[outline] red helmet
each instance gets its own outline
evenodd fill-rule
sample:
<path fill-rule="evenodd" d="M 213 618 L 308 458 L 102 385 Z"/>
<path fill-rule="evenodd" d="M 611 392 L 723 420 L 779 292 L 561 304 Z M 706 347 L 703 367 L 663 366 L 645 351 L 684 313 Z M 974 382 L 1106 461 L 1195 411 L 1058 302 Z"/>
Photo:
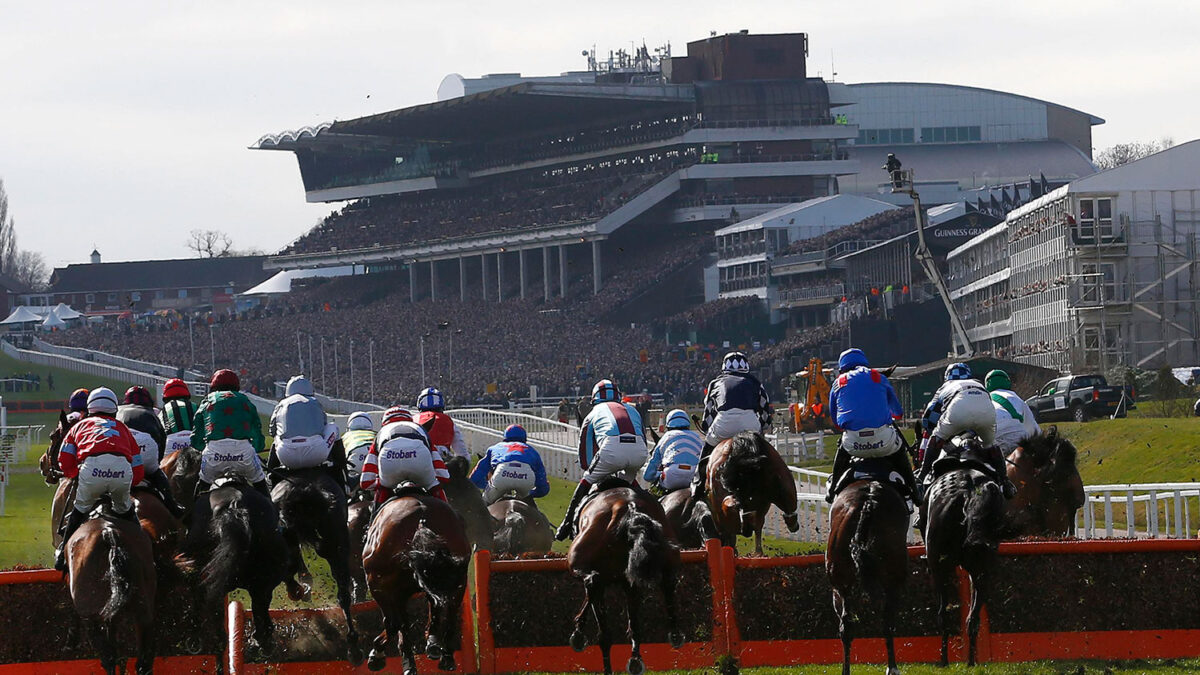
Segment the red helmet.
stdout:
<path fill-rule="evenodd" d="M 190 398 L 191 394 L 187 385 L 182 379 L 176 378 L 172 378 L 167 381 L 163 388 L 163 399 L 167 400 L 175 398 Z"/>
<path fill-rule="evenodd" d="M 240 388 L 240 381 L 236 373 L 231 370 L 223 369 L 215 372 L 212 377 L 210 384 L 210 390 L 215 391 L 238 391 Z"/>
<path fill-rule="evenodd" d="M 395 406 L 385 410 L 382 420 L 381 426 L 400 421 L 412 422 L 413 418 L 411 412 L 404 408 L 399 406 Z"/>
<path fill-rule="evenodd" d="M 134 386 L 127 389 L 122 400 L 124 405 L 132 405 L 150 408 L 154 407 L 154 398 L 144 386 Z"/>

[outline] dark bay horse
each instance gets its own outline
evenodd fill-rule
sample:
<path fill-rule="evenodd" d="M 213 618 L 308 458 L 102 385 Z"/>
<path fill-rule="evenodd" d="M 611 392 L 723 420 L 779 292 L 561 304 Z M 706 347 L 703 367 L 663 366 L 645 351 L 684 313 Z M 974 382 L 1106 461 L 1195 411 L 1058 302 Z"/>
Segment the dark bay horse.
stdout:
<path fill-rule="evenodd" d="M 183 541 L 184 529 L 182 523 L 172 515 L 156 492 L 152 488 L 135 486 L 130 492 L 137 516 L 144 532 L 149 536 L 152 543 L 156 566 L 161 574 L 170 572 L 175 569 L 172 563 Z"/>
<path fill-rule="evenodd" d="M 384 629 L 375 639 L 368 660 L 369 670 L 376 671 L 385 668 L 387 656 L 401 655 L 404 675 L 415 675 L 417 671 L 414 650 L 418 636 L 412 634 L 407 605 L 413 595 L 424 592 L 429 610 L 425 655 L 438 661 L 442 670 L 454 670 L 455 664 L 453 654 L 461 645 L 461 607 L 467 584 L 467 573 L 471 547 L 460 519 L 448 504 L 417 489 L 409 487 L 398 490 L 396 497 L 381 506 L 368 532 L 363 561 L 368 586 L 383 615 Z"/>
<path fill-rule="evenodd" d="M 490 513 L 483 499 L 481 491 L 469 479 L 470 466 L 466 458 L 455 456 L 445 462 L 451 479 L 443 487 L 450 504 L 463 520 L 469 539 L 476 550 L 492 550 L 493 540 L 498 524 Z"/>
<path fill-rule="evenodd" d="M 968 620 L 968 666 L 975 666 L 981 613 L 989 598 L 991 573 L 994 568 L 1005 506 L 1005 501 L 1001 487 L 995 478 L 988 472 L 985 451 L 979 439 L 973 435 L 963 443 L 958 466 L 935 478 L 929 492 L 924 537 L 930 571 L 937 591 L 939 627 L 941 631 L 941 665 L 948 665 L 948 640 L 957 616 L 952 610 L 957 604 L 957 568 L 961 566 L 969 576 L 971 587 L 971 602 Z"/>
<path fill-rule="evenodd" d="M 756 554 L 762 555 L 762 530 L 767 512 L 773 504 L 784 513 L 785 522 L 790 532 L 798 532 L 797 499 L 795 484 L 788 467 L 771 444 L 761 434 L 744 432 L 718 444 L 714 449 L 708 465 L 708 494 L 713 517 L 723 545 L 736 548 L 737 535 L 754 537 Z"/>
<path fill-rule="evenodd" d="M 273 650 L 273 625 L 268 611 L 274 589 L 284 581 L 285 572 L 290 564 L 287 545 L 278 528 L 278 518 L 272 502 L 240 478 L 220 478 L 214 488 L 196 498 L 193 510 L 192 523 L 179 560 L 187 570 L 200 569 L 199 583 L 194 586 L 203 604 L 223 616 L 225 611 L 221 604 L 226 594 L 238 588 L 245 588 L 249 594 L 255 627 L 253 637 L 265 655 Z"/>
<path fill-rule="evenodd" d="M 311 596 L 311 577 L 304 565 L 301 550 L 302 545 L 311 546 L 317 554 L 326 560 L 337 589 L 337 596 L 347 624 L 348 659 L 353 665 L 362 662 L 362 653 L 351 610 L 353 592 L 350 561 L 351 551 L 346 496 L 343 488 L 324 466 L 280 472 L 272 490 L 272 499 L 278 511 L 280 528 L 289 549 L 288 558 L 291 564 L 286 571 L 285 583 L 292 600 L 309 600 Z"/>
<path fill-rule="evenodd" d="M 690 498 L 690 491 L 685 488 L 667 493 L 659 499 L 667 520 L 677 534 L 680 545 L 687 549 L 696 549 L 703 548 L 705 540 L 719 536 L 707 501 L 695 501 Z"/>
<path fill-rule="evenodd" d="M 839 630 L 843 646 L 843 675 L 849 675 L 851 648 L 860 613 L 871 603 L 882 603 L 882 615 L 888 659 L 887 675 L 898 675 L 894 646 L 894 634 L 901 593 L 908 574 L 907 535 L 909 516 L 904 499 L 895 488 L 878 480 L 859 480 L 850 484 L 837 495 L 830 512 L 830 526 L 826 552 L 826 569 L 832 588 L 833 608 L 839 619 Z"/>
<path fill-rule="evenodd" d="M 160 468 L 168 478 L 172 493 L 176 501 L 185 511 L 185 519 L 192 508 L 196 485 L 198 481 L 201 462 L 201 453 L 193 448 L 187 447 L 167 455 L 160 464 Z"/>
<path fill-rule="evenodd" d="M 1035 536 L 1053 537 L 1074 535 L 1076 512 L 1086 504 L 1083 483 L 1076 466 L 1077 452 L 1072 443 L 1060 434 L 1056 426 L 1051 426 L 1041 434 L 1023 439 L 1015 450 L 1008 455 L 1007 476 L 1018 488 L 1017 495 L 1006 503 L 1004 538 Z"/>
<path fill-rule="evenodd" d="M 88 520 L 77 529 L 66 545 L 72 603 L 99 654 L 101 664 L 107 675 L 126 672 L 123 646 L 132 642 L 136 645 L 136 673 L 146 675 L 152 672 L 156 646 L 155 609 L 157 582 L 150 538 L 135 523 L 105 514 Z"/>
<path fill-rule="evenodd" d="M 598 485 L 596 494 L 583 504 L 578 515 L 578 533 L 568 551 L 568 565 L 573 574 L 583 579 L 586 599 L 575 620 L 569 644 L 578 652 L 588 645 L 582 625 L 589 610 L 598 625 L 598 644 L 601 649 L 605 675 L 612 674 L 610 652 L 612 641 L 607 620 L 605 589 L 611 585 L 625 590 L 632 653 L 626 668 L 631 675 L 640 675 L 645 669 L 640 650 L 641 643 L 640 608 L 646 592 L 657 588 L 661 589 L 668 616 L 668 640 L 677 649 L 684 643 L 684 635 L 679 629 L 675 594 L 680 557 L 675 535 L 658 501 L 646 492 L 629 487 L 622 481 L 610 479 Z"/>
<path fill-rule="evenodd" d="M 364 601 L 367 597 L 367 589 L 362 560 L 363 551 L 370 518 L 371 500 L 356 499 L 347 506 L 347 522 L 350 548 L 349 555 L 349 569 L 353 586 L 353 597 L 355 601 Z"/>
<path fill-rule="evenodd" d="M 537 553 L 549 551 L 554 543 L 554 532 L 553 525 L 534 503 L 522 499 L 510 498 L 501 498 L 488 507 L 488 511 L 497 524 L 494 540 L 493 552 L 497 554 L 517 555 L 530 552 Z"/>

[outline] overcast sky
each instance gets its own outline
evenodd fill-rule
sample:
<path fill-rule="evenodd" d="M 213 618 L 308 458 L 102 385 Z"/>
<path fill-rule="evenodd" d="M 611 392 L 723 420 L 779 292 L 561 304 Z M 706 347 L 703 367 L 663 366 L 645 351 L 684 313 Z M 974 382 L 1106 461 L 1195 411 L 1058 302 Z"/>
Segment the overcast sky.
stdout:
<path fill-rule="evenodd" d="M 972 85 L 1038 97 L 1089 112 L 1108 121 L 1094 130 L 1094 146 L 1169 136 L 1180 142 L 1200 137 L 1200 40 L 1200 2 L 1016 1 L 993 3 L 935 1 L 851 3 L 714 1 L 672 2 L 310 2 L 36 2 L 0 0 L 0 176 L 5 182 L 21 246 L 43 252 L 51 266 L 86 260 L 94 244 L 108 261 L 188 256 L 184 241 L 194 228 L 225 230 L 239 248 L 279 249 L 310 227 L 332 207 L 306 204 L 293 154 L 247 150 L 261 135 L 335 119 L 345 119 L 434 100 L 440 79 L 454 71 L 471 78 L 489 72 L 552 74 L 585 67 L 580 52 L 594 44 L 601 53 L 644 40 L 651 47 L 670 41 L 676 55 L 711 31 L 808 32 L 810 39 L 809 75 L 831 76 L 831 55 L 840 82 L 907 80 Z"/>

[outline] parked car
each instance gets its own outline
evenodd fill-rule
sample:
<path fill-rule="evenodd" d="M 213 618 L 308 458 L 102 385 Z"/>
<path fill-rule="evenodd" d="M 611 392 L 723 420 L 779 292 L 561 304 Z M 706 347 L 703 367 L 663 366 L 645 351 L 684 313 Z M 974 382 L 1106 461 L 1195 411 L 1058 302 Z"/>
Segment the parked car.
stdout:
<path fill-rule="evenodd" d="M 1094 374 L 1061 377 L 1051 381 L 1042 387 L 1038 394 L 1030 398 L 1026 402 L 1039 421 L 1071 421 L 1084 422 L 1095 417 L 1108 417 L 1115 413 L 1119 417 L 1125 417 L 1130 402 L 1122 387 L 1109 386 L 1104 376 Z M 1122 405 L 1123 395 L 1126 399 Z"/>

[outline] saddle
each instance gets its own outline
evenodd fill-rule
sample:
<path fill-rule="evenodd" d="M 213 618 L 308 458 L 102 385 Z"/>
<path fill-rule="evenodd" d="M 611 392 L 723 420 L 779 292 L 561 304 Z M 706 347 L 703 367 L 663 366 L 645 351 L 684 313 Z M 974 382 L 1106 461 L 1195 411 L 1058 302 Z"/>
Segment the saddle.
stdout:
<path fill-rule="evenodd" d="M 391 497 L 384 502 L 385 504 L 401 498 L 416 496 L 431 496 L 429 492 L 419 485 L 405 481 L 393 489 Z"/>
<path fill-rule="evenodd" d="M 983 447 L 982 443 L 974 432 L 967 431 L 957 435 L 944 445 L 939 456 L 934 462 L 930 476 L 926 481 L 926 485 L 931 485 L 942 475 L 958 469 L 969 469 L 976 470 L 994 480 L 1000 481 L 1003 477 L 997 475 L 996 469 L 990 461 L 990 450 Z"/>
<path fill-rule="evenodd" d="M 892 485 L 902 494 L 907 494 L 908 488 L 902 476 L 896 472 L 887 458 L 855 458 L 848 469 L 842 476 L 834 490 L 835 496 L 852 483 L 862 480 L 871 480 Z"/>
<path fill-rule="evenodd" d="M 601 494 L 606 491 L 614 489 L 631 489 L 636 493 L 645 495 L 652 499 L 653 497 L 636 483 L 631 483 L 617 476 L 612 476 L 592 486 L 581 501 L 575 513 L 575 527 L 577 532 L 579 517 L 584 511 L 587 504 Z"/>

